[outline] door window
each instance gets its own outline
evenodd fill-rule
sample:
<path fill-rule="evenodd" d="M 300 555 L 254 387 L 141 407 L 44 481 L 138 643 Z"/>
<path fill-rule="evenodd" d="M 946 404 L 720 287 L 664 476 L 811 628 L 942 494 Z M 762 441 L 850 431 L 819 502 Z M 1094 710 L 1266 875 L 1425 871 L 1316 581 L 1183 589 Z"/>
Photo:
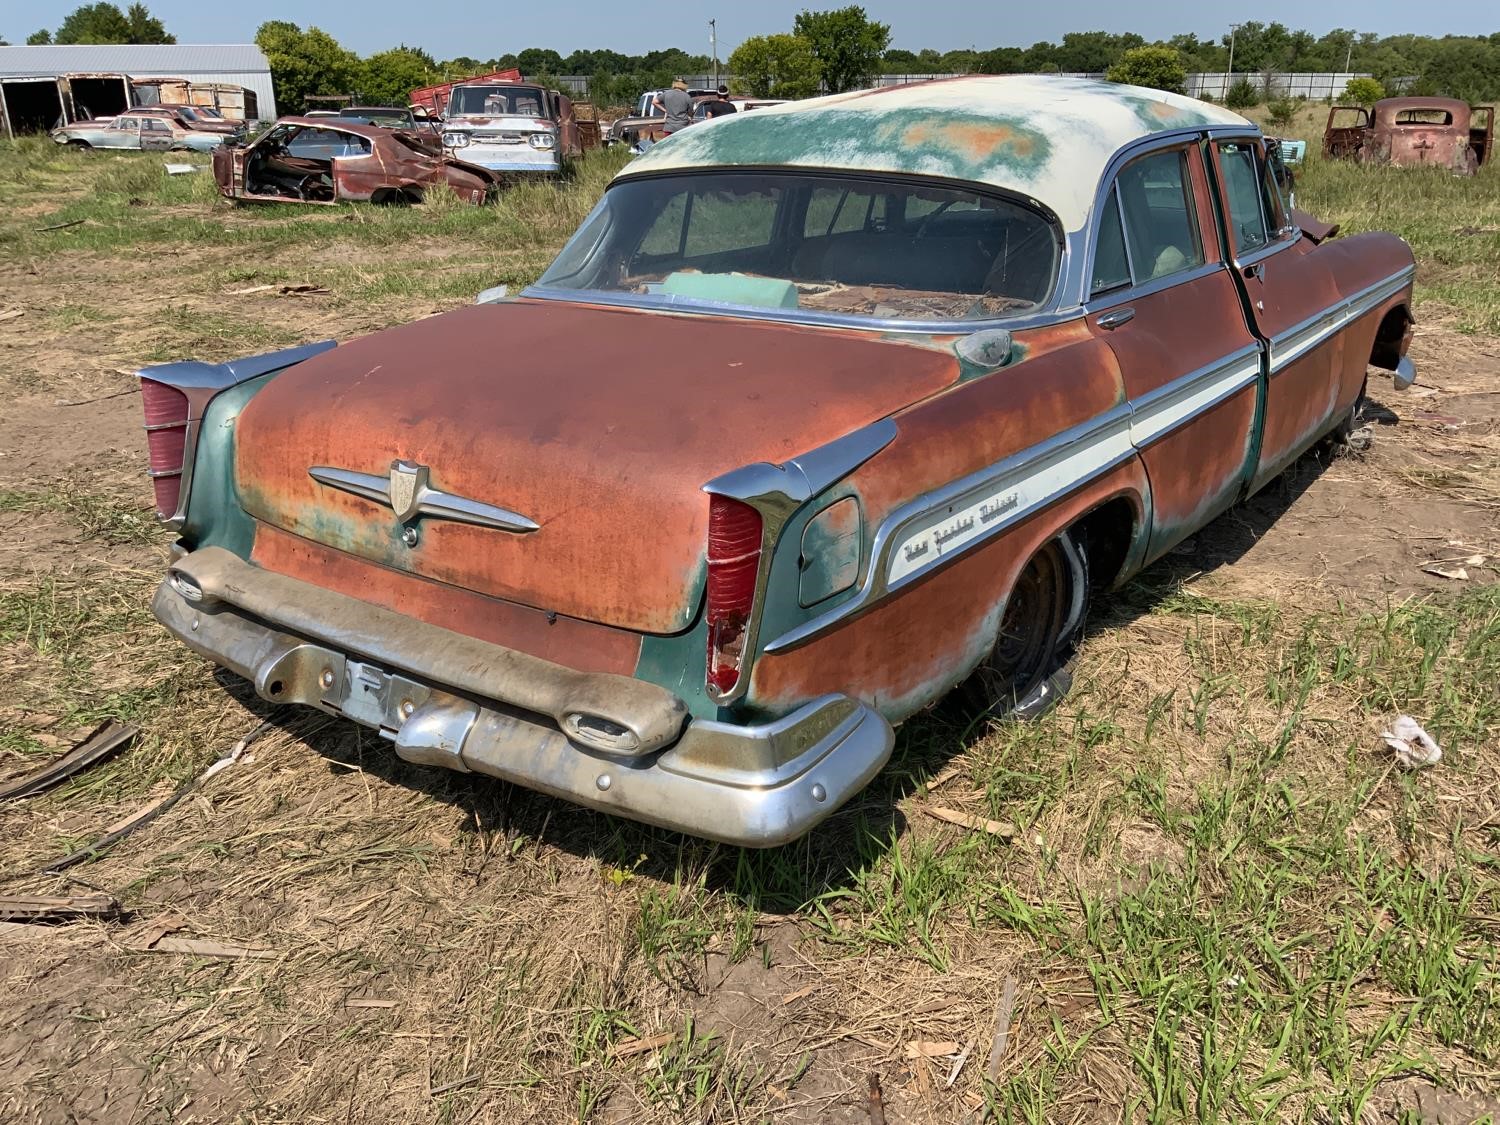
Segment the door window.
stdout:
<path fill-rule="evenodd" d="M 1197 232 L 1197 223 L 1189 193 L 1185 151 L 1179 150 L 1146 156 L 1128 165 L 1120 174 L 1117 184 L 1134 278 L 1138 284 L 1202 265 L 1204 260 Z"/>
<path fill-rule="evenodd" d="M 1249 142 L 1232 142 L 1219 145 L 1220 166 L 1223 173 L 1229 227 L 1233 249 L 1237 257 L 1259 250 L 1268 243 L 1269 238 L 1263 181 L 1258 169 L 1255 146 Z"/>
<path fill-rule="evenodd" d="M 1133 283 L 1138 285 L 1203 265 L 1205 260 L 1191 194 L 1186 151 L 1175 150 L 1142 157 L 1123 168 L 1101 210 L 1097 232 L 1091 290 L 1095 295 Z"/>

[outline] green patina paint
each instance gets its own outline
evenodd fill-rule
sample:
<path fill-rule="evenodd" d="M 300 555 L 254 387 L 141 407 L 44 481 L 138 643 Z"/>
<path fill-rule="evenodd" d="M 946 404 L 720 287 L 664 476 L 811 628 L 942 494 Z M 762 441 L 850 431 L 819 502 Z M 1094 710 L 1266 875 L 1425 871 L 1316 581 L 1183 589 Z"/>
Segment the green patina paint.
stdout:
<path fill-rule="evenodd" d="M 672 691 L 687 704 L 691 716 L 716 720 L 729 714 L 708 698 L 705 686 L 707 639 L 707 624 L 702 611 L 706 584 L 706 559 L 700 562 L 690 584 L 695 593 L 693 601 L 698 608 L 692 625 L 686 632 L 672 635 L 644 635 L 634 675 Z"/>
<path fill-rule="evenodd" d="M 248 560 L 254 542 L 255 524 L 243 508 L 235 482 L 234 467 L 235 430 L 240 413 L 252 398 L 274 375 L 266 375 L 232 387 L 212 399 L 201 423 L 194 463 L 187 523 L 181 537 L 192 548 L 211 545 L 223 547 Z"/>
<path fill-rule="evenodd" d="M 1222 124 L 1221 118 L 1213 117 L 1190 104 L 1186 105 L 1119 91 L 1117 87 L 1113 96 L 1132 110 L 1147 131 L 1154 132 L 1183 128 L 1198 128 Z"/>
<path fill-rule="evenodd" d="M 847 497 L 819 510 L 808 522 L 801 538 L 799 592 L 799 603 L 810 608 L 850 588 L 857 581 L 862 547 L 862 519 L 858 503 L 853 497 Z"/>
<path fill-rule="evenodd" d="M 704 129 L 682 131 L 660 145 L 663 164 L 734 164 L 877 168 L 976 181 L 1033 177 L 1052 157 L 1052 142 L 1023 116 L 983 114 L 936 107 L 896 107 L 883 112 L 835 105 L 788 114 L 748 114 L 743 118 Z M 649 157 L 642 159 L 643 170 L 651 165 Z"/>

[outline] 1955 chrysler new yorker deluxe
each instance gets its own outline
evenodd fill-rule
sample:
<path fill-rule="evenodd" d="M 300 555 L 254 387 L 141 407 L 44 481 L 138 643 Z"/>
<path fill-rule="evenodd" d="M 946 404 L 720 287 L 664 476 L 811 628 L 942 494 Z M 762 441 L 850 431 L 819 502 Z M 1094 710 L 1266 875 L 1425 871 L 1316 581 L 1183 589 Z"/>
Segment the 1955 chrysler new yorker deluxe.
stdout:
<path fill-rule="evenodd" d="M 823 98 L 719 118 L 672 136 L 626 168 L 535 287 L 335 347 L 331 341 L 221 365 L 174 363 L 141 372 L 158 514 L 181 535 L 153 610 L 184 644 L 250 680 L 264 699 L 316 707 L 379 730 L 403 759 L 492 775 L 599 809 L 741 845 L 776 845 L 802 835 L 867 784 L 891 754 L 894 725 L 958 686 L 997 712 L 1035 713 L 1057 694 L 1091 588 L 1118 584 L 1279 472 L 1318 439 L 1352 425 L 1371 365 L 1410 383 L 1412 253 L 1400 238 L 1375 232 L 1344 238 L 1283 206 L 1254 125 L 1214 105 L 1132 87 L 1050 77 L 959 79 Z"/>

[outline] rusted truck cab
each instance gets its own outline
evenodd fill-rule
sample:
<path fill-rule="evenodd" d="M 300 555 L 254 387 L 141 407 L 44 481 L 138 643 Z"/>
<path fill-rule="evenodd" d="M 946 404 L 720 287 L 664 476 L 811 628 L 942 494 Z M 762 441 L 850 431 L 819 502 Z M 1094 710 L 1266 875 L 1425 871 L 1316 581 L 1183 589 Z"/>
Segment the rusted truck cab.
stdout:
<path fill-rule="evenodd" d="M 581 122 L 571 99 L 560 92 L 530 83 L 491 80 L 456 84 L 448 95 L 442 137 L 444 147 L 451 157 L 507 175 L 555 175 L 587 148 L 599 144 L 598 124 L 592 120 Z"/>
<path fill-rule="evenodd" d="M 1399 97 L 1380 100 L 1372 110 L 1357 106 L 1336 106 L 1331 108 L 1322 146 L 1326 158 L 1353 158 L 1365 163 L 1392 164 L 1400 166 L 1429 166 L 1449 169 L 1460 174 L 1472 174 L 1489 158 L 1493 148 L 1494 107 L 1472 107 L 1460 99 L 1429 97 Z"/>

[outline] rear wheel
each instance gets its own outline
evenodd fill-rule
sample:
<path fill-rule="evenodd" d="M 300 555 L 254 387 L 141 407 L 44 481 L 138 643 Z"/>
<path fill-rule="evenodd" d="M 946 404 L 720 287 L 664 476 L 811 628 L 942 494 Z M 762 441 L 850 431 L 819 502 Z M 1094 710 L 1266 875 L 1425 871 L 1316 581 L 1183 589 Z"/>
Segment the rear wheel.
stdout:
<path fill-rule="evenodd" d="M 1072 680 L 1067 668 L 1087 612 L 1089 583 L 1086 555 L 1070 533 L 1066 532 L 1044 545 L 1026 565 L 1007 598 L 994 647 L 959 690 L 965 702 L 976 712 L 1026 719 L 1040 717 L 1067 692 Z"/>

